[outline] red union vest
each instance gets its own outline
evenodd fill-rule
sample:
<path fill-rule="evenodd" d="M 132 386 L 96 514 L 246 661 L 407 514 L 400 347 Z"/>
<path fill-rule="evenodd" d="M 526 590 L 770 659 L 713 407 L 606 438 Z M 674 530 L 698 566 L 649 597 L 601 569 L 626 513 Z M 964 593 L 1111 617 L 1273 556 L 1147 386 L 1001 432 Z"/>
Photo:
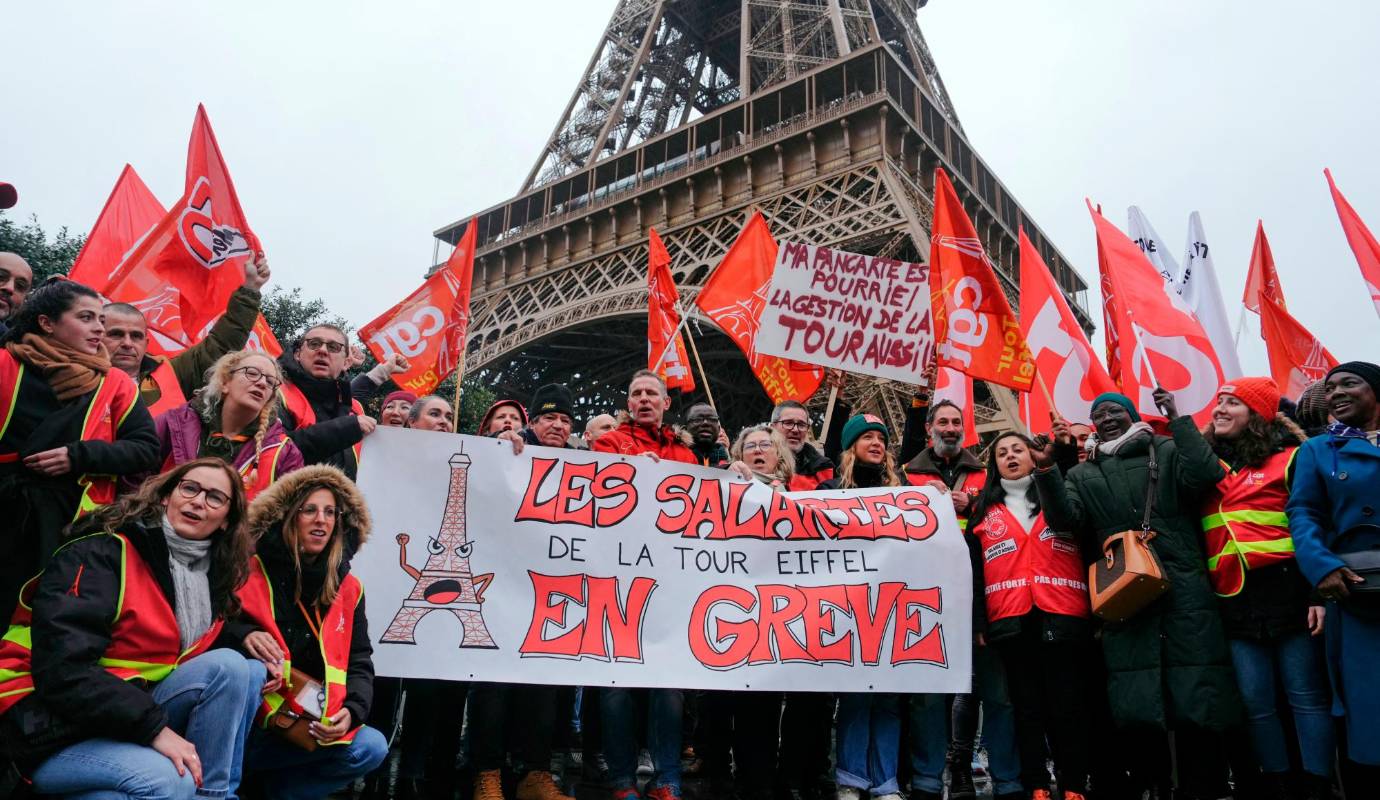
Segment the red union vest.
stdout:
<path fill-rule="evenodd" d="M 141 381 L 141 394 L 145 387 L 156 388 L 160 394 L 159 399 L 148 406 L 149 413 L 155 417 L 169 410 L 185 405 L 187 401 L 169 359 L 160 359 L 159 365 Z"/>
<path fill-rule="evenodd" d="M 363 595 L 363 586 L 353 574 L 347 574 L 333 602 L 323 617 L 318 639 L 326 674 L 321 676 L 326 694 L 322 706 L 328 716 L 339 712 L 345 700 L 354 611 Z M 272 588 L 261 560 L 254 555 L 248 580 L 238 593 L 243 605 L 243 613 L 272 636 L 285 654 L 290 652 L 276 623 Z M 268 717 L 285 704 L 298 714 L 303 709 L 291 698 L 275 692 L 265 695 L 255 721 L 264 726 Z M 353 740 L 364 720 L 352 720 L 354 726 L 345 736 L 324 745 L 347 744 Z M 291 686 L 291 662 L 287 659 L 284 663 L 284 680 Z"/>
<path fill-rule="evenodd" d="M 984 563 L 985 593 L 988 619 L 993 620 L 1021 616 L 1036 608 L 1048 613 L 1087 618 L 1091 612 L 1085 569 L 1077 543 L 1070 535 L 1051 530 L 1041 513 L 1034 521 L 1030 531 L 1025 530 L 1003 503 L 989 508 L 982 519 L 976 521 L 970 533 L 978 539 Z"/>
<path fill-rule="evenodd" d="M 110 643 L 97 663 L 111 674 L 123 680 L 142 679 L 151 683 L 163 680 L 184 662 L 207 651 L 220 633 L 223 622 L 218 618 L 200 639 L 185 651 L 181 648 L 179 631 L 174 611 L 159 587 L 152 572 L 123 534 L 96 533 L 91 536 L 115 535 L 121 546 L 120 600 L 110 631 Z M 31 668 L 32 629 L 32 598 L 39 580 L 39 575 L 25 584 L 10 627 L 0 643 L 0 715 L 34 690 Z"/>
<path fill-rule="evenodd" d="M 1220 596 L 1234 596 L 1243 589 L 1248 570 L 1287 561 L 1295 557 L 1285 507 L 1288 497 L 1287 479 L 1297 448 L 1290 447 L 1271 456 L 1259 468 L 1246 468 L 1233 472 L 1223 463 L 1226 474 L 1205 501 L 1202 522 L 1207 553 L 1209 578 L 1215 592 Z"/>
<path fill-rule="evenodd" d="M 305 427 L 316 424 L 317 420 L 315 411 L 303 392 L 293 384 L 285 381 L 280 387 L 280 394 L 284 404 L 293 417 L 297 427 Z M 357 416 L 361 416 L 365 413 L 362 404 L 351 398 L 351 413 Z M 350 449 L 354 452 L 355 464 L 359 463 L 362 446 L 362 441 L 353 445 Z"/>
<path fill-rule="evenodd" d="M 115 441 L 118 428 L 139 401 L 138 388 L 127 374 L 117 369 L 110 369 L 102 379 L 93 395 L 83 421 L 81 439 L 108 442 Z M 4 436 L 12 417 L 26 366 L 6 350 L 0 348 L 0 437 Z M 114 501 L 117 487 L 116 475 L 83 474 L 76 479 L 84 489 L 75 517 L 80 517 Z M 18 452 L 0 452 L 0 463 L 11 463 L 18 460 Z"/>

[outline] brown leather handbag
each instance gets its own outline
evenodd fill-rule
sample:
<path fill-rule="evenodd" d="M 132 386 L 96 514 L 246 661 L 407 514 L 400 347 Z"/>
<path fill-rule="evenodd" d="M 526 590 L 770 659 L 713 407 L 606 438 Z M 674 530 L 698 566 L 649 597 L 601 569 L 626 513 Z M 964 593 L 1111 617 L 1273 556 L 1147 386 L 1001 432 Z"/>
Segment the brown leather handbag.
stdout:
<path fill-rule="evenodd" d="M 1112 535 L 1103 543 L 1103 556 L 1089 567 L 1088 580 L 1093 614 L 1111 623 L 1128 620 L 1169 590 L 1169 583 L 1159 558 L 1148 543 L 1157 535 L 1149 528 L 1158 479 L 1158 466 L 1152 441 L 1148 464 L 1149 476 L 1141 530 L 1126 530 Z"/>
<path fill-rule="evenodd" d="M 281 738 L 305 751 L 314 752 L 320 744 L 310 731 L 310 724 L 320 720 L 321 706 L 324 695 L 324 686 L 318 681 L 297 670 L 292 670 L 291 698 L 283 703 L 267 720 L 269 729 Z"/>

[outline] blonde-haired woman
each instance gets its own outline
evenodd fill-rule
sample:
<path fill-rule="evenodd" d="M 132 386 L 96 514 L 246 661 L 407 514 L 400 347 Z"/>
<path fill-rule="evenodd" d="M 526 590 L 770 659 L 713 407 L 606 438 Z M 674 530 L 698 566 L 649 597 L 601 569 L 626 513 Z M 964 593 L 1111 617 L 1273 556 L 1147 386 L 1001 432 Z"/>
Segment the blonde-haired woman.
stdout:
<path fill-rule="evenodd" d="M 302 467 L 304 463 L 303 456 L 278 419 L 278 389 L 283 379 L 276 362 L 261 351 L 242 350 L 224 355 L 208 370 L 207 384 L 191 402 L 163 413 L 154 421 L 160 442 L 163 469 L 202 457 L 217 457 L 235 467 L 241 477 L 248 499 L 252 500 L 275 480 Z"/>
<path fill-rule="evenodd" d="M 246 747 L 245 772 L 261 774 L 269 798 L 323 798 L 376 769 L 389 751 L 383 734 L 363 723 L 372 707 L 374 671 L 361 582 L 349 572 L 351 561 L 370 533 L 371 521 L 365 501 L 354 483 L 337 468 L 315 464 L 284 477 L 260 494 L 250 508 L 249 532 L 258 541 L 248 580 L 239 593 L 245 607 L 242 619 L 226 626 L 227 634 L 243 641 L 244 650 L 267 665 L 270 676 L 286 685 L 265 697 L 264 713 L 312 713 L 307 733 L 321 745 L 309 752 L 265 729 L 275 724 L 262 716 Z M 303 709 L 296 700 L 310 676 L 321 686 L 318 709 Z"/>
<path fill-rule="evenodd" d="M 767 484 L 778 490 L 786 490 L 795 474 L 793 453 L 783 435 L 770 425 L 762 424 L 743 429 L 731 447 L 732 469 L 747 477 Z"/>

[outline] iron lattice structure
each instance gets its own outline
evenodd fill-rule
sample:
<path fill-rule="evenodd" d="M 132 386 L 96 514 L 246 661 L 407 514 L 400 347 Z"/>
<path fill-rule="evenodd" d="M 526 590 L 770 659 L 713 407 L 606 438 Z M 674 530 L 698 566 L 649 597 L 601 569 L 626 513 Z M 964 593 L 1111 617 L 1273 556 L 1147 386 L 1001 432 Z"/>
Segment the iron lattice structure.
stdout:
<path fill-rule="evenodd" d="M 763 211 L 776 238 L 916 261 L 927 260 L 934 168 L 948 170 L 1014 302 L 1017 291 L 1017 230 L 1022 226 L 1043 255 L 1085 326 L 1091 329 L 1084 298 L 1087 286 L 971 148 L 916 22 L 918 0 L 619 0 L 593 57 L 518 196 L 477 214 L 479 236 L 466 371 L 480 375 L 502 396 L 525 398 L 543 381 L 569 382 L 585 414 L 617 409 L 630 372 L 646 365 L 647 231 L 655 226 L 673 257 L 672 269 L 726 428 L 763 420 L 771 406 L 733 343 L 692 308 L 694 297 L 754 209 Z M 855 377 L 843 392 L 851 407 L 879 412 L 899 429 L 912 387 Z M 1009 391 L 979 386 L 977 415 L 981 431 L 1007 427 L 1016 407 Z M 436 239 L 454 245 L 468 217 L 435 231 Z"/>

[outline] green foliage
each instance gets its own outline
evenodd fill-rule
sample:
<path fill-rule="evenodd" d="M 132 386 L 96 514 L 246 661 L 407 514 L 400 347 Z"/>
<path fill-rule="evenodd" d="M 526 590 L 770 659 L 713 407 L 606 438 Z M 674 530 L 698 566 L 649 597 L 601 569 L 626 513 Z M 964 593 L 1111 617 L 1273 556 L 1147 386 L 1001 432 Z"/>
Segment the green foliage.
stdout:
<path fill-rule="evenodd" d="M 325 323 L 337 325 L 348 332 L 352 328 L 344 318 L 329 312 L 324 301 L 319 298 L 303 298 L 301 287 L 294 287 L 290 291 L 274 285 L 263 297 L 261 307 L 262 313 L 279 342 L 286 348 L 313 326 Z"/>
<path fill-rule="evenodd" d="M 456 428 L 458 433 L 476 434 L 480 422 L 485 412 L 497 398 L 492 390 L 478 382 L 477 376 L 471 375 L 464 380 L 461 398 L 461 406 L 457 413 Z M 433 392 L 453 403 L 455 394 L 455 373 L 451 374 Z"/>
<path fill-rule="evenodd" d="M 51 241 L 35 216 L 31 216 L 28 223 L 22 225 L 0 213 L 0 251 L 13 252 L 24 258 L 33 270 L 35 286 L 51 275 L 67 274 L 85 241 L 85 235 L 71 237 L 66 227 L 61 227 Z"/>

